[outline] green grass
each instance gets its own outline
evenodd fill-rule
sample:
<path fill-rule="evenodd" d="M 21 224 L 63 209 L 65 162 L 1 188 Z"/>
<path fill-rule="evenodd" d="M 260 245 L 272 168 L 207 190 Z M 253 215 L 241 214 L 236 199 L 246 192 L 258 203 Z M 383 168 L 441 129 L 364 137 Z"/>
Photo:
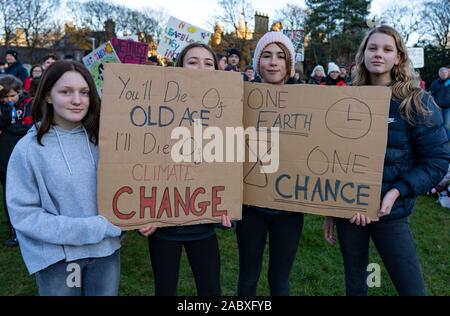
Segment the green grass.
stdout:
<path fill-rule="evenodd" d="M 291 277 L 291 295 L 311 296 L 318 295 L 345 295 L 344 284 L 343 265 L 338 246 L 329 246 L 322 237 L 322 217 L 306 215 L 304 229 Z M 432 197 L 419 197 L 415 210 L 410 219 L 411 226 L 422 266 L 429 295 L 437 295 L 446 296 L 450 295 L 450 209 L 443 209 Z M 131 231 L 124 240 L 121 253 L 122 269 L 120 295 L 153 295 L 153 275 L 150 263 L 146 239 Z M 0 209 L 0 268 L 0 295 L 35 295 L 36 291 L 34 278 L 28 275 L 24 265 L 18 248 L 5 248 L 3 243 L 7 236 L 7 231 L 3 209 Z M 234 231 L 225 231 L 219 230 L 218 234 L 221 251 L 222 265 L 222 290 L 224 295 L 235 295 L 238 271 L 238 254 Z M 369 295 L 397 295 L 377 252 L 371 243 L 370 262 L 380 263 L 382 270 L 381 287 L 369 289 Z M 196 295 L 194 280 L 185 256 L 183 253 L 180 274 L 179 295 Z M 266 252 L 262 275 L 258 287 L 258 295 L 269 295 L 267 277 L 267 254 Z"/>

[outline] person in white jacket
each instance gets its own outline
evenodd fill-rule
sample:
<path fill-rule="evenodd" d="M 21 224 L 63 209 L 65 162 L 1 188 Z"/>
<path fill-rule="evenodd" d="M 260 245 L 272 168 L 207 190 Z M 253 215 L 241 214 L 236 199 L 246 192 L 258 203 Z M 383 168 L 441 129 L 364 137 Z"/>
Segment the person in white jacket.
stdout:
<path fill-rule="evenodd" d="M 120 241 L 121 229 L 109 222 L 106 218 L 98 215 L 97 200 L 97 185 L 98 141 L 100 106 L 96 88 L 91 76 L 84 66 L 77 61 L 58 61 L 46 70 L 34 101 L 32 112 L 34 125 L 15 147 L 8 166 L 7 187 L 7 201 L 13 226 L 16 230 L 20 248 L 26 266 L 30 274 L 35 274 L 39 295 L 117 295 L 120 278 Z"/>

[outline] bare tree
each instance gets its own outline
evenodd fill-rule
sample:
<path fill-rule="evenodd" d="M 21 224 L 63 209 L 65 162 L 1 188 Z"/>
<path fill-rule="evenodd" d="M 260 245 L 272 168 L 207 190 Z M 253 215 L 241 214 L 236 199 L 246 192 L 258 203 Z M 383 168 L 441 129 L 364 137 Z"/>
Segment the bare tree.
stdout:
<path fill-rule="evenodd" d="M 242 18 L 247 28 L 253 19 L 254 11 L 250 1 L 248 0 L 218 0 L 218 4 L 221 9 L 222 14 L 216 16 L 215 20 L 222 22 L 226 26 L 230 26 L 236 33 L 239 28 L 239 23 Z"/>
<path fill-rule="evenodd" d="M 47 32 L 42 35 L 42 40 L 44 44 L 45 45 L 42 46 L 51 48 L 56 46 L 59 41 L 64 37 L 65 29 L 65 25 L 63 20 L 61 19 L 55 19 L 50 23 L 50 27 L 51 31 Z"/>
<path fill-rule="evenodd" d="M 169 15 L 166 12 L 162 11 L 150 10 L 150 12 L 144 14 L 149 14 L 149 16 L 153 18 L 156 23 L 154 27 L 152 32 L 154 37 L 158 42 L 160 40 L 164 31 L 166 25 L 169 19 Z"/>
<path fill-rule="evenodd" d="M 15 36 L 15 31 L 17 27 L 17 23 L 20 17 L 25 13 L 25 9 L 19 1 L 0 0 L 0 27 L 2 34 L 4 38 L 4 45 L 7 46 L 11 43 Z"/>
<path fill-rule="evenodd" d="M 100 31 L 104 30 L 104 24 L 106 20 L 111 19 L 116 23 L 116 31 L 123 34 L 136 35 L 146 40 L 151 36 L 157 39 L 161 34 L 168 16 L 163 12 L 157 11 L 150 8 L 146 8 L 139 10 L 133 10 L 122 5 L 117 5 L 109 4 L 102 0 L 91 0 L 81 3 L 77 1 L 72 1 L 67 4 L 70 8 L 75 19 L 75 24 L 82 27 L 90 29 L 94 31 Z"/>
<path fill-rule="evenodd" d="M 278 21 L 282 22 L 285 29 L 295 30 L 304 29 L 305 27 L 305 22 L 307 15 L 306 10 L 298 5 L 288 3 L 285 7 L 279 10 L 276 15 Z"/>
<path fill-rule="evenodd" d="M 117 6 L 114 11 L 114 21 L 116 24 L 116 30 L 121 33 L 126 34 L 132 34 L 133 32 L 130 22 L 131 19 L 132 21 L 133 13 L 134 12 L 132 9 L 122 6 Z"/>
<path fill-rule="evenodd" d="M 146 8 L 141 11 L 132 11 L 131 16 L 130 14 L 129 26 L 133 33 L 134 34 L 139 36 L 146 41 L 152 38 L 156 38 L 158 34 L 161 34 L 162 25 L 166 24 L 162 20 L 161 22 L 157 20 L 155 11 L 149 8 Z"/>
<path fill-rule="evenodd" d="M 450 44 L 450 0 L 435 0 L 433 1 L 429 1 L 424 4 L 424 9 L 422 18 L 424 21 L 426 26 L 429 33 L 431 33 L 436 40 L 438 45 L 443 49 L 449 48 Z"/>
<path fill-rule="evenodd" d="M 85 2 L 73 1 L 69 1 L 67 5 L 75 19 L 75 23 L 80 26 L 91 29 L 93 31 L 100 31 L 104 30 L 104 24 L 109 18 L 114 18 L 117 11 L 117 6 L 108 3 L 102 0 L 90 0 Z"/>
<path fill-rule="evenodd" d="M 416 33 L 419 37 L 418 41 L 427 31 L 422 22 L 421 8 L 413 7 L 410 5 L 404 5 L 394 4 L 393 6 L 389 7 L 381 13 L 382 21 L 381 19 L 382 24 L 386 24 L 391 26 L 395 28 L 402 36 L 406 44 L 408 42 L 412 34 Z"/>
<path fill-rule="evenodd" d="M 52 28 L 52 19 L 60 4 L 60 0 L 23 0 L 18 2 L 25 12 L 18 18 L 17 27 L 22 29 L 27 46 L 32 48 L 44 46 L 44 35 L 49 33 Z"/>

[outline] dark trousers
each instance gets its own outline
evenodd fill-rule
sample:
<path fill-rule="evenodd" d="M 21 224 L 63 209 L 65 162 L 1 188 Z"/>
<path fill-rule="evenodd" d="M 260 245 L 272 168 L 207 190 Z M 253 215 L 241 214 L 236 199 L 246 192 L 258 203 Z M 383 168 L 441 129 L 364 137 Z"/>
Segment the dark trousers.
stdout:
<path fill-rule="evenodd" d="M 12 228 L 9 215 L 7 206 L 6 201 L 6 171 L 0 171 L 0 182 L 2 186 L 3 196 L 3 204 L 6 215 L 7 221 L 7 223 L 10 229 Z"/>
<path fill-rule="evenodd" d="M 271 296 L 289 296 L 289 278 L 298 247 L 303 226 L 304 213 L 286 212 L 279 214 L 274 214 L 256 210 L 254 206 L 244 207 L 242 220 L 237 222 L 236 232 L 239 251 L 239 261 L 240 267 L 238 285 L 238 296 L 255 296 L 258 282 L 262 268 L 263 256 L 267 235 L 269 235 L 269 259 L 268 278 Z"/>
<path fill-rule="evenodd" d="M 407 217 L 401 219 L 380 221 L 372 223 L 365 227 L 359 226 L 352 224 L 346 219 L 336 219 L 337 231 L 340 247 L 344 262 L 346 291 L 347 296 L 366 296 L 368 291 L 367 280 L 368 274 L 367 270 L 369 255 L 369 240 L 372 239 L 388 272 L 399 295 L 406 296 L 417 296 L 426 295 L 426 290 L 423 277 L 410 230 Z"/>
<path fill-rule="evenodd" d="M 155 296 L 173 296 L 177 295 L 177 288 L 179 276 L 179 270 L 182 247 L 184 246 L 195 280 L 198 296 L 218 296 L 221 294 L 220 279 L 220 256 L 217 238 L 215 234 L 212 236 L 204 239 L 191 241 L 172 241 L 166 240 L 153 236 L 149 237 L 149 249 L 155 282 Z"/>

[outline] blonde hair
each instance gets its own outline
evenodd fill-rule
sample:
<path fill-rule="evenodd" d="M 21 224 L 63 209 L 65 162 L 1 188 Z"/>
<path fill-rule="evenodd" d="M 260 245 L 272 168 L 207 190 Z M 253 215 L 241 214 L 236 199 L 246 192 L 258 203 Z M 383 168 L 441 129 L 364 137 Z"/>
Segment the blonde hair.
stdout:
<path fill-rule="evenodd" d="M 394 28 L 383 25 L 369 31 L 361 43 L 356 56 L 356 69 L 352 84 L 356 86 L 366 85 L 370 85 L 370 79 L 369 72 L 366 67 L 364 61 L 364 56 L 368 41 L 373 34 L 380 33 L 390 36 L 394 39 L 399 57 L 399 63 L 392 68 L 391 73 L 392 81 L 391 85 L 393 98 L 401 102 L 399 109 L 402 116 L 409 124 L 414 125 L 416 114 L 425 116 L 429 115 L 429 111 L 422 103 L 423 92 L 418 81 L 408 55 L 406 46 L 400 34 Z"/>

